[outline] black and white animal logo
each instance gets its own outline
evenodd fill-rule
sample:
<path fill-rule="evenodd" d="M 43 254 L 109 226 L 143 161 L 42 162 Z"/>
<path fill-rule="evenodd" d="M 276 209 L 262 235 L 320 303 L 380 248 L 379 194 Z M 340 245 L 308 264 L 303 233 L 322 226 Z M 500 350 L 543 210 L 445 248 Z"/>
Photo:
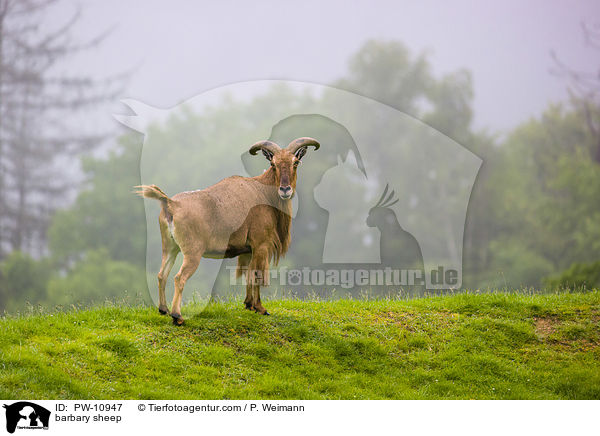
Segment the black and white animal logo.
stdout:
<path fill-rule="evenodd" d="M 22 401 L 8 405 L 4 405 L 6 417 L 6 428 L 9 433 L 14 433 L 17 428 L 22 429 L 48 429 L 50 416 L 51 412 L 45 408 L 34 403 Z"/>

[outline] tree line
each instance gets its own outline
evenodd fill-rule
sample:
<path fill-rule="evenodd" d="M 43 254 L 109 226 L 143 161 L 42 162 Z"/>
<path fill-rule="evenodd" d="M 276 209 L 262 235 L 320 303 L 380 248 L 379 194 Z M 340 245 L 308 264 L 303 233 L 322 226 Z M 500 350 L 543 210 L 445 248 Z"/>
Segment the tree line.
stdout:
<path fill-rule="evenodd" d="M 123 133 L 106 157 L 93 157 L 90 153 L 103 138 L 92 134 L 64 135 L 64 114 L 111 97 L 116 90 L 98 87 L 89 78 L 54 78 L 51 66 L 81 48 L 69 45 L 67 38 L 71 22 L 52 35 L 40 35 L 35 24 L 35 13 L 47 3 L 0 0 L 0 192 L 0 312 L 20 310 L 28 304 L 58 306 L 107 301 L 149 302 L 146 284 L 146 220 L 142 201 L 131 194 L 132 187 L 140 183 L 141 134 Z M 465 229 L 463 255 L 463 289 L 533 288 L 542 289 L 564 286 L 599 286 L 600 272 L 600 159 L 600 108 L 598 80 L 568 69 L 555 54 L 556 74 L 564 78 L 571 91 L 569 102 L 551 104 L 542 115 L 520 124 L 503 139 L 473 128 L 473 79 L 466 69 L 436 77 L 426 53 L 415 54 L 398 41 L 368 41 L 350 58 L 345 75 L 330 85 L 378 100 L 428 124 L 484 159 L 471 196 Z M 252 101 L 226 101 L 203 113 L 190 112 L 153 127 L 153 138 L 185 148 L 201 126 L 213 126 L 211 140 L 219 142 L 219 128 L 230 128 L 241 120 L 251 119 L 258 101 L 260 107 L 289 106 L 291 111 L 295 100 L 329 97 L 296 95 L 294 90 L 269 90 Z M 79 187 L 75 201 L 65 207 L 64 199 L 72 179 L 61 175 L 61 164 L 75 156 L 80 160 L 84 181 Z M 164 177 L 188 175 L 193 186 L 193 162 L 183 163 L 180 171 Z M 213 147 L 211 157 L 216 161 L 228 159 L 226 148 Z M 303 168 L 301 178 L 317 177 L 321 170 L 316 163 L 313 170 Z M 290 261 L 290 265 L 304 256 L 301 240 Z M 590 28 L 584 28 L 592 49 L 598 38 Z M 382 156 L 382 165 L 389 165 L 389 156 Z M 25 14 L 31 19 L 9 19 Z M 81 90 L 90 95 L 82 99 Z"/>

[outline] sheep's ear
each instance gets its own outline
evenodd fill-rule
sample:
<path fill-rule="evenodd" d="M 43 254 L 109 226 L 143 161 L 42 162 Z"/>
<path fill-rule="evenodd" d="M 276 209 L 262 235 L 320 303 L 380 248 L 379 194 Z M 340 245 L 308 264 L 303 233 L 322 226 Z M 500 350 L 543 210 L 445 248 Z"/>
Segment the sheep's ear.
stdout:
<path fill-rule="evenodd" d="M 306 154 L 307 148 L 308 147 L 301 147 L 294 153 L 295 157 L 299 160 L 301 160 L 304 155 Z"/>
<path fill-rule="evenodd" d="M 273 155 L 274 154 L 269 151 L 264 149 L 262 149 L 262 152 L 264 156 L 265 156 L 268 161 L 272 161 Z"/>

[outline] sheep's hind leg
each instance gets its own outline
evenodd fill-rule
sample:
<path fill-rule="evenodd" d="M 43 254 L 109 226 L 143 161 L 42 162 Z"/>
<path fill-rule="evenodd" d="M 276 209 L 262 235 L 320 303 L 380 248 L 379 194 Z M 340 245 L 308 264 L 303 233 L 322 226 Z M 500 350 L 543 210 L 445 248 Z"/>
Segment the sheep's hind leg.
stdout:
<path fill-rule="evenodd" d="M 195 272 L 202 256 L 202 252 L 197 252 L 195 253 L 184 253 L 183 263 L 179 271 L 174 278 L 175 282 L 175 291 L 173 299 L 171 316 L 175 325 L 181 325 L 185 322 L 181 314 L 181 305 L 183 290 L 186 282 Z"/>
<path fill-rule="evenodd" d="M 166 301 L 165 290 L 168 277 L 171 271 L 176 258 L 179 252 L 179 248 L 176 246 L 166 253 L 163 250 L 163 256 L 160 270 L 158 274 L 159 298 L 159 313 L 163 315 L 168 315 L 169 311 Z"/>
<path fill-rule="evenodd" d="M 180 249 L 171 236 L 168 230 L 168 226 L 164 222 L 160 222 L 160 226 L 162 243 L 162 254 L 161 267 L 158 274 L 159 304 L 159 308 L 158 309 L 160 314 L 165 315 L 169 313 L 169 310 L 166 301 L 165 291 L 167 280 Z"/>

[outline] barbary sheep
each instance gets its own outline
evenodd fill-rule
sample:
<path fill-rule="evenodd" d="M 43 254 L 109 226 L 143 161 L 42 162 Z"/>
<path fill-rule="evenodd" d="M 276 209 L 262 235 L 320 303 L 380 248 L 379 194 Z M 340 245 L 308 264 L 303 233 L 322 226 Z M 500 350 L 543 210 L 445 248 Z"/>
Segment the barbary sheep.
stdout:
<path fill-rule="evenodd" d="M 245 307 L 263 315 L 269 314 L 262 304 L 260 298 L 260 286 L 269 285 L 269 263 L 273 260 L 275 265 L 289 248 L 291 237 L 292 198 L 295 193 L 298 166 L 310 145 L 317 150 L 321 145 L 313 138 L 303 137 L 292 141 L 284 150 L 272 141 L 259 141 L 250 148 L 249 153 L 254 156 L 260 149 L 270 163 L 270 168 L 258 177 L 231 176 L 203 190 L 183 192 L 170 198 L 156 185 L 137 185 L 137 194 L 143 197 L 159 200 L 162 206 L 159 221 L 162 243 L 162 262 L 158 275 L 159 297 L 159 312 L 166 315 L 169 311 L 166 303 L 165 292 L 166 282 L 178 254 L 182 252 L 184 257 L 181 268 L 174 278 L 175 290 L 170 314 L 175 325 L 182 325 L 181 306 L 182 294 L 186 282 L 195 272 L 202 257 L 209 258 L 227 258 L 238 257 L 237 276 L 246 273 L 246 290 Z"/>

